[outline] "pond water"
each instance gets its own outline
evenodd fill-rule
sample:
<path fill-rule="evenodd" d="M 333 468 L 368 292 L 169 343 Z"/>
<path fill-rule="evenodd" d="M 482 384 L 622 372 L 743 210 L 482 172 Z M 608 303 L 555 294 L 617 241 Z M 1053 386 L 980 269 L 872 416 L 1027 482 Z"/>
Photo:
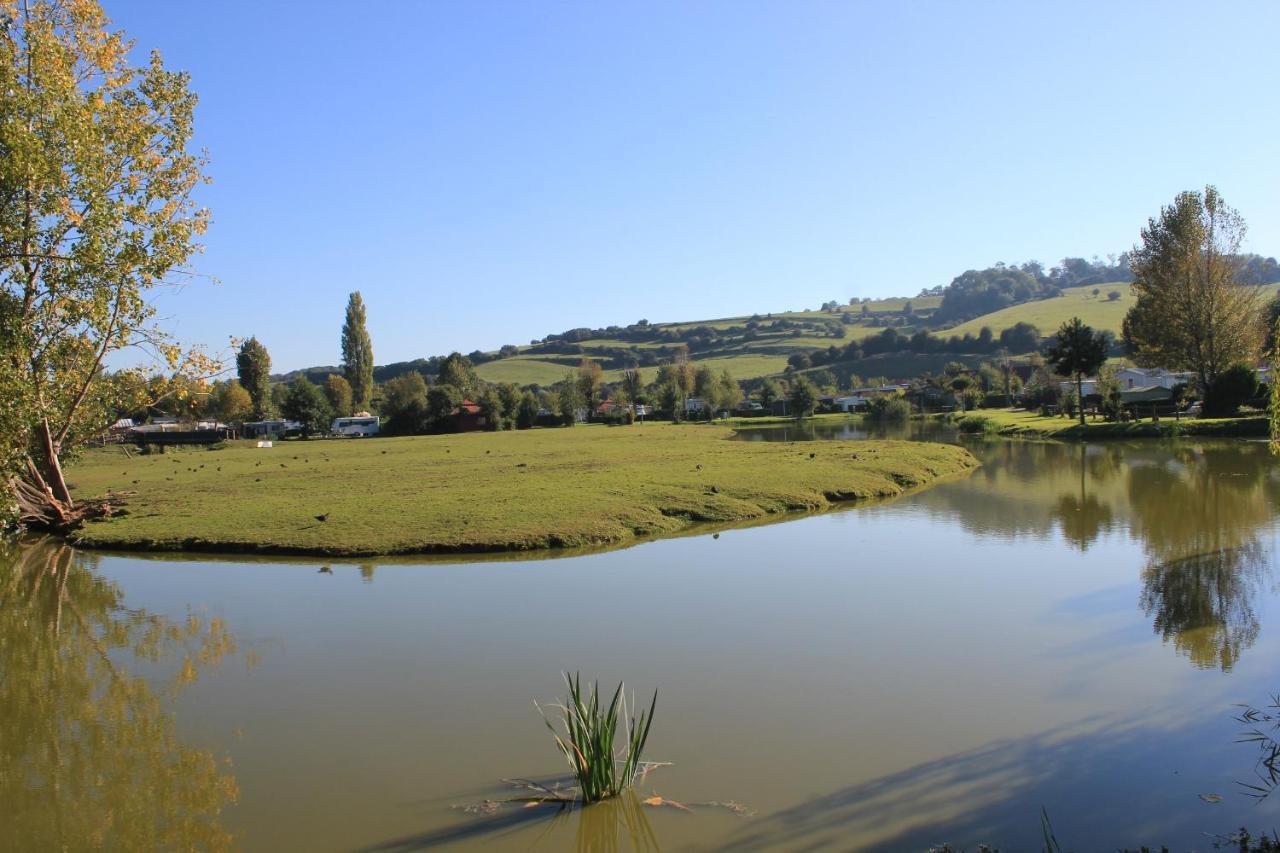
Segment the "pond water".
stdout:
<path fill-rule="evenodd" d="M 258 850 L 560 849 L 921 850 L 942 842 L 1039 850 L 1044 806 L 1065 849 L 1088 850 L 1152 843 L 1206 850 L 1210 834 L 1276 825 L 1280 796 L 1255 804 L 1235 783 L 1254 780 L 1255 750 L 1237 742 L 1236 702 L 1265 703 L 1280 687 L 1275 552 L 1280 473 L 1260 442 L 1185 442 L 1081 445 L 999 441 L 969 445 L 984 464 L 970 475 L 885 503 L 554 559 L 342 562 L 93 555 L 33 542 L 0 555 L 0 849 L 225 847 Z M 672 764 L 651 772 L 637 793 L 691 805 L 648 807 L 633 799 L 561 813 L 542 807 L 461 808 L 521 792 L 499 781 L 515 777 L 551 782 L 564 768 L 533 703 L 556 701 L 565 668 L 660 697 L 647 757 Z M 743 438 L 827 438 L 769 429 Z"/>

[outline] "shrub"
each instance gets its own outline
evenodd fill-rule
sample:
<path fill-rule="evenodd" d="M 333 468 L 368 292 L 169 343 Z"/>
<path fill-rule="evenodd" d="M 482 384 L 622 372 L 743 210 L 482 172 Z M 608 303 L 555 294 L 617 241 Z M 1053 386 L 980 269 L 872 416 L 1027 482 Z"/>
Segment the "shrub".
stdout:
<path fill-rule="evenodd" d="M 970 415 L 960 419 L 958 427 L 960 433 L 967 434 L 988 434 L 995 433 L 998 429 L 998 424 L 989 417 L 980 415 Z"/>
<path fill-rule="evenodd" d="M 884 422 L 905 422 L 909 419 L 911 412 L 910 404 L 904 398 L 897 396 L 891 397 L 880 397 L 870 400 L 867 407 L 867 419 Z"/>
<path fill-rule="evenodd" d="M 987 392 L 984 397 L 981 406 L 982 408 L 1006 408 L 1012 405 L 1012 401 L 1009 396 L 998 392 Z"/>
<path fill-rule="evenodd" d="M 1259 383 L 1256 371 L 1250 366 L 1243 364 L 1236 364 L 1219 374 L 1210 384 L 1206 391 L 1203 408 L 1204 414 L 1209 417 L 1227 417 L 1237 413 L 1241 405 L 1258 395 Z"/>

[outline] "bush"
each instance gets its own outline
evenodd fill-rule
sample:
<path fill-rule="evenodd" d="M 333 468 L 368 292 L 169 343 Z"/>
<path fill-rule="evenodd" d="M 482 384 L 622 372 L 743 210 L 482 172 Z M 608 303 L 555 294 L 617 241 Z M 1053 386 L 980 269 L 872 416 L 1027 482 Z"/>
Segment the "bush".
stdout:
<path fill-rule="evenodd" d="M 1012 401 L 1010 397 L 1002 393 L 994 392 L 990 392 L 985 395 L 981 405 L 984 408 L 1006 408 L 1012 406 Z"/>
<path fill-rule="evenodd" d="M 867 407 L 867 415 L 868 419 L 881 422 L 906 422 L 911 414 L 910 404 L 902 397 L 894 396 L 892 397 L 880 397 L 870 400 Z"/>
<path fill-rule="evenodd" d="M 967 434 L 990 434 L 995 433 L 998 429 L 997 423 L 988 417 L 980 415 L 970 415 L 960 419 L 958 428 L 960 433 Z"/>
<path fill-rule="evenodd" d="M 1243 364 L 1236 364 L 1219 374 L 1209 386 L 1204 397 L 1203 412 L 1206 417 L 1228 417 L 1236 414 L 1241 406 L 1258 395 L 1259 382 L 1256 371 L 1250 366 Z"/>

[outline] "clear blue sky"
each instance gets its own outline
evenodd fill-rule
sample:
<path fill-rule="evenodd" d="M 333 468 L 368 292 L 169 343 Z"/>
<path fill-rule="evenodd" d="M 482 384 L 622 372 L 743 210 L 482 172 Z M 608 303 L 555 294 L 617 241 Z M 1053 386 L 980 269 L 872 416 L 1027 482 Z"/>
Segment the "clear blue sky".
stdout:
<path fill-rule="evenodd" d="M 104 0 L 108 14 L 145 49 L 160 48 L 169 66 L 189 70 L 200 98 L 196 142 L 210 151 L 213 185 L 201 192 L 215 219 L 198 269 L 222 280 L 217 287 L 197 284 L 159 301 L 172 329 L 185 339 L 224 348 L 227 336 L 255 334 L 269 347 L 277 370 L 339 362 L 339 328 L 348 292 L 363 291 L 378 363 L 520 342 L 573 327 L 712 317 L 800 308 L 854 296 L 909 295 L 990 263 L 1121 252 L 1136 241 L 1140 227 L 1179 191 L 1214 183 L 1250 222 L 1250 250 L 1280 254 L 1280 116 L 1275 107 L 1280 3 L 1205 3 L 506 2 L 190 2 Z"/>

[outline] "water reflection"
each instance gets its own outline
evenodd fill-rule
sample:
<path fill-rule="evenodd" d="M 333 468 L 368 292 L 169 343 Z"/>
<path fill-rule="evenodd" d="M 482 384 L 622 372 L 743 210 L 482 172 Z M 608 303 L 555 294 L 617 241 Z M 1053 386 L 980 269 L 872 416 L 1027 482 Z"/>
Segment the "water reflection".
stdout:
<path fill-rule="evenodd" d="M 1270 567 L 1257 541 L 1246 545 L 1177 559 L 1151 565 L 1144 570 L 1141 603 L 1148 616 L 1153 618 L 1154 631 L 1166 642 L 1172 641 L 1176 649 L 1200 668 L 1218 668 L 1228 672 L 1244 650 L 1252 646 L 1258 637 L 1260 626 L 1252 601 Z"/>
<path fill-rule="evenodd" d="M 121 590 L 92 571 L 93 559 L 64 545 L 43 543 L 24 547 L 0 545 L 0 760 L 0 798 L 5 814 L 0 823 L 0 849 L 228 849 L 234 840 L 219 822 L 220 812 L 238 797 L 236 781 L 212 753 L 180 743 L 166 700 L 236 648 L 220 622 L 191 616 L 184 624 L 125 607 Z M 148 680 L 124 668 L 131 660 L 143 662 L 181 661 L 158 694 Z"/>
<path fill-rule="evenodd" d="M 547 801 L 487 800 L 468 809 L 470 815 L 465 821 L 453 825 L 403 837 L 367 848 L 370 853 L 404 853 L 466 841 L 490 840 L 529 825 L 543 824 L 535 836 L 522 836 L 524 849 L 558 850 L 571 848 L 580 853 L 615 853 L 622 850 L 656 851 L 661 849 L 644 804 L 633 789 L 615 798 L 585 806 Z M 572 831 L 572 842 L 565 836 Z"/>
<path fill-rule="evenodd" d="M 1114 513 L 1110 504 L 1100 499 L 1097 494 L 1089 490 L 1089 480 L 1099 481 L 1107 479 L 1119 469 L 1111 454 L 1095 454 L 1096 459 L 1091 460 L 1087 452 L 1088 448 L 1082 444 L 1079 448 L 1078 466 L 1079 492 L 1072 491 L 1059 496 L 1056 503 L 1054 514 L 1064 537 L 1082 552 L 1086 550 L 1114 525 Z"/>
<path fill-rule="evenodd" d="M 1199 667 L 1229 670 L 1258 637 L 1261 628 L 1252 599 L 1268 582 L 1274 557 L 1259 535 L 1273 525 L 1280 492 L 1274 461 L 1263 443 L 1235 441 L 1073 444 L 1050 442 L 964 442 L 983 464 L 967 481 L 924 492 L 917 501 L 935 515 L 958 521 L 977 536 L 1015 540 L 1023 535 L 1048 540 L 1055 532 L 1073 548 L 1086 553 L 1112 532 L 1125 532 L 1141 544 L 1148 561 L 1137 570 L 1143 585 L 1139 605 L 1151 620 L 1154 633 Z M 855 437 L 896 437 L 962 441 L 953 431 L 918 424 L 895 433 L 886 427 Z M 847 438 L 854 427 L 808 426 L 809 439 Z M 755 429 L 756 440 L 783 440 L 780 432 Z M 805 435 L 803 431 L 787 433 L 792 441 Z"/>
<path fill-rule="evenodd" d="M 1273 520 L 1275 487 L 1270 460 L 1260 445 L 1179 446 L 1160 460 L 1131 465 L 1128 487 L 1134 535 L 1140 538 L 1151 562 L 1143 569 L 1142 607 L 1153 620 L 1154 631 L 1199 667 L 1230 670 L 1241 654 L 1255 643 L 1261 628 L 1251 601 L 1271 573 L 1271 556 L 1258 540 L 1258 532 Z"/>

